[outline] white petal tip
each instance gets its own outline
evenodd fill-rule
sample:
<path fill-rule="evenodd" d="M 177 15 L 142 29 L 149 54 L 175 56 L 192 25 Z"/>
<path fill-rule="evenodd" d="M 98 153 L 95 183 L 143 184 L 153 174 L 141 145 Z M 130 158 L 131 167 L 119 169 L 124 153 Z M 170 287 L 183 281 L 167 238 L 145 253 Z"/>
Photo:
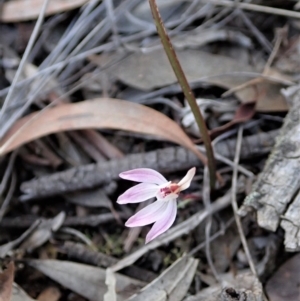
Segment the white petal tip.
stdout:
<path fill-rule="evenodd" d="M 127 227 L 135 227 L 133 226 L 129 223 L 126 222 L 125 225 Z"/>
<path fill-rule="evenodd" d="M 123 179 L 124 179 L 125 173 L 123 172 L 119 174 L 119 177 Z"/>
<path fill-rule="evenodd" d="M 187 189 L 189 187 L 192 180 L 195 175 L 196 171 L 196 168 L 194 167 L 190 169 L 184 177 L 178 184 L 180 187 L 180 191 Z"/>
<path fill-rule="evenodd" d="M 137 222 L 133 219 L 132 221 L 131 218 L 130 218 L 126 221 L 125 226 L 130 228 L 135 227 L 140 227 L 139 223 L 138 225 Z"/>
<path fill-rule="evenodd" d="M 189 172 L 191 172 L 193 178 L 194 174 L 195 176 L 196 171 L 196 167 L 194 167 L 190 169 Z"/>

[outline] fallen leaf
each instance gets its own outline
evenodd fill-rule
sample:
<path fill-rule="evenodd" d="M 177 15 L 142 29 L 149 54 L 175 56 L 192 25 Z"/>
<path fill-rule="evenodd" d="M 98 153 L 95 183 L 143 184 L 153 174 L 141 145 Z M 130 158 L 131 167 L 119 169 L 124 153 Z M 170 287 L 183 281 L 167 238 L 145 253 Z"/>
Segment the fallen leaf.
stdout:
<path fill-rule="evenodd" d="M 0 155 L 3 155 L 30 141 L 34 140 L 43 136 L 63 131 L 79 129 L 96 128 L 101 128 L 118 129 L 158 136 L 165 139 L 181 145 L 192 151 L 202 162 L 206 163 L 206 157 L 198 151 L 194 144 L 181 128 L 172 120 L 163 114 L 146 106 L 122 100 L 106 98 L 98 98 L 100 99 L 88 100 L 81 102 L 64 104 L 44 111 L 31 114 L 21 119 L 13 126 L 0 143 Z"/>
<path fill-rule="evenodd" d="M 9 242 L 5 244 L 0 246 L 0 258 L 4 258 L 8 253 L 23 241 L 36 229 L 40 222 L 38 221 L 36 221 L 19 237 L 16 239 Z"/>
<path fill-rule="evenodd" d="M 98 267 L 67 261 L 53 260 L 29 260 L 28 264 L 62 285 L 82 296 L 90 300 L 102 300 L 107 290 L 107 286 L 105 284 L 106 274 L 106 270 Z M 115 273 L 116 281 L 116 288 L 118 299 L 120 301 L 128 297 L 128 289 L 133 293 L 135 292 L 145 285 L 145 283 L 117 273 Z"/>
<path fill-rule="evenodd" d="M 181 301 L 186 294 L 189 288 L 194 276 L 198 264 L 198 260 L 186 256 L 179 259 L 175 262 L 156 279 L 145 287 L 137 294 L 128 299 L 128 301 L 165 301 L 169 300 L 176 301 Z"/>
<path fill-rule="evenodd" d="M 32 251 L 43 244 L 48 241 L 51 236 L 53 231 L 57 231 L 62 225 L 65 219 L 65 214 L 66 213 L 62 212 L 58 214 L 58 215 L 51 219 L 46 219 L 41 221 L 41 222 L 38 226 L 28 238 L 24 241 L 20 247 L 22 249 L 24 249 L 30 252 Z"/>
<path fill-rule="evenodd" d="M 57 301 L 59 300 L 61 296 L 61 292 L 60 291 L 57 287 L 51 286 L 49 287 L 48 287 L 40 293 L 38 297 L 37 298 L 38 301 Z"/>
<path fill-rule="evenodd" d="M 189 82 L 200 82 L 204 84 L 215 85 L 226 89 L 230 89 L 238 86 L 254 78 L 254 74 L 260 75 L 261 70 L 258 70 L 253 67 L 226 56 L 210 54 L 199 50 L 186 49 L 176 51 L 184 72 Z M 176 83 L 177 81 L 171 66 L 163 49 L 159 49 L 146 53 L 136 52 L 114 64 L 107 71 L 122 82 L 131 87 L 145 91 L 149 91 Z M 284 98 L 279 91 L 283 86 L 278 83 L 278 72 L 273 82 L 265 80 L 257 85 L 250 86 L 238 91 L 236 94 L 237 98 L 243 103 L 253 102 L 255 99 L 257 103 L 256 111 L 266 112 L 287 111 L 288 107 Z M 112 60 L 116 59 L 117 54 L 105 54 L 106 62 Z M 90 60 L 97 64 L 96 55 Z M 291 82 L 286 79 L 286 82 Z"/>
<path fill-rule="evenodd" d="M 12 295 L 13 286 L 14 274 L 15 267 L 13 262 L 10 262 L 8 265 L 7 269 L 4 272 L 0 273 L 0 301 L 11 301 Z"/>
<path fill-rule="evenodd" d="M 0 22 L 20 22 L 37 19 L 38 17 L 44 2 L 44 0 L 12 0 L 2 4 L 2 9 L 0 17 Z M 88 0 L 50 0 L 45 15 L 47 16 L 63 12 L 77 8 L 88 2 Z"/>
<path fill-rule="evenodd" d="M 266 287 L 266 292 L 269 298 L 269 301 L 287 301 L 285 300 L 294 301 L 299 301 L 300 293 L 299 289 L 300 287 L 300 254 L 297 254 L 290 259 L 282 265 L 272 277 L 268 280 Z"/>
<path fill-rule="evenodd" d="M 275 64 L 276 68 L 282 72 L 284 73 L 291 74 L 298 74 L 300 71 L 300 61 L 299 57 L 300 51 L 299 47 L 300 45 L 300 39 L 298 35 L 296 35 L 292 37 L 286 42 L 288 42 L 287 46 L 284 48 L 284 52 L 276 59 Z"/>
<path fill-rule="evenodd" d="M 216 137 L 222 133 L 226 131 L 234 125 L 237 124 L 245 122 L 249 120 L 254 116 L 255 112 L 255 108 L 256 102 L 251 102 L 253 103 L 248 102 L 250 103 L 241 104 L 236 111 L 234 116 L 232 120 L 221 126 L 213 129 L 209 132 L 212 139 Z"/>
<path fill-rule="evenodd" d="M 111 201 L 103 190 L 98 188 L 99 189 L 87 190 L 89 191 L 84 191 L 73 193 L 69 193 L 64 195 L 65 199 L 70 202 L 76 204 L 86 207 L 96 208 L 99 207 L 111 208 L 112 207 L 112 203 Z"/>
<path fill-rule="evenodd" d="M 20 286 L 15 283 L 13 283 L 13 287 L 12 300 L 10 301 L 35 301 L 37 300 L 33 299 L 29 296 L 27 294 Z"/>
<path fill-rule="evenodd" d="M 289 110 L 289 108 L 286 101 L 280 92 L 283 86 L 276 83 L 266 82 L 268 81 L 264 81 L 260 83 L 252 86 L 250 86 L 245 88 L 237 92 L 236 93 L 237 98 L 241 100 L 242 103 L 250 103 L 256 101 L 255 111 L 259 112 L 284 112 Z"/>

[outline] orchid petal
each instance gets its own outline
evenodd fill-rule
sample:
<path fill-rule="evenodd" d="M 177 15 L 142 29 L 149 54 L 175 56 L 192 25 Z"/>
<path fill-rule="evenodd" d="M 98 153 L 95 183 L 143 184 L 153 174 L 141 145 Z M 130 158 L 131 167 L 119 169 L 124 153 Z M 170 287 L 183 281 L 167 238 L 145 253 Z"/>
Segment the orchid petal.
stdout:
<path fill-rule="evenodd" d="M 125 226 L 130 227 L 134 227 L 147 225 L 153 223 L 164 216 L 166 211 L 168 207 L 169 202 L 159 201 L 155 201 L 155 202 L 151 204 L 144 208 L 128 219 L 128 220 L 125 224 Z"/>
<path fill-rule="evenodd" d="M 129 180 L 137 182 L 150 183 L 161 185 L 168 182 L 160 173 L 152 169 L 146 168 L 139 168 L 120 173 L 119 176 L 123 179 Z"/>
<path fill-rule="evenodd" d="M 187 189 L 189 187 L 192 180 L 196 172 L 196 168 L 194 167 L 190 169 L 185 176 L 181 180 L 178 184 L 180 187 L 180 191 Z"/>
<path fill-rule="evenodd" d="M 149 232 L 146 237 L 146 243 L 150 242 L 152 240 L 161 234 L 166 231 L 171 227 L 175 220 L 177 211 L 177 204 L 176 200 L 172 200 L 165 203 L 169 204 L 168 205 L 161 218 L 157 220 Z"/>
<path fill-rule="evenodd" d="M 158 190 L 158 186 L 154 184 L 146 183 L 141 183 L 129 189 L 119 196 L 117 203 L 122 204 L 133 203 L 137 203 L 145 201 L 151 198 L 156 196 Z"/>

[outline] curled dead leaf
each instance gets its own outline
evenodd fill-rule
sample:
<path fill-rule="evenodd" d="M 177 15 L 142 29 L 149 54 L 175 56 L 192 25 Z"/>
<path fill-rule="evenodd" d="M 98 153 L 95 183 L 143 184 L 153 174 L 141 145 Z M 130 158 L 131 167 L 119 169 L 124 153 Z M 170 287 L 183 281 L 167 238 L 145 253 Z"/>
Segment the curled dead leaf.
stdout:
<path fill-rule="evenodd" d="M 63 131 L 92 128 L 101 128 L 118 129 L 157 136 L 167 140 L 181 145 L 192 151 L 205 165 L 206 163 L 206 157 L 198 151 L 194 144 L 177 123 L 158 111 L 145 106 L 118 99 L 104 98 L 88 100 L 82 102 L 65 104 L 45 110 L 41 112 L 37 112 L 24 117 L 17 122 L 0 142 L 0 156 L 9 152 L 24 144 L 49 134 L 57 133 Z"/>

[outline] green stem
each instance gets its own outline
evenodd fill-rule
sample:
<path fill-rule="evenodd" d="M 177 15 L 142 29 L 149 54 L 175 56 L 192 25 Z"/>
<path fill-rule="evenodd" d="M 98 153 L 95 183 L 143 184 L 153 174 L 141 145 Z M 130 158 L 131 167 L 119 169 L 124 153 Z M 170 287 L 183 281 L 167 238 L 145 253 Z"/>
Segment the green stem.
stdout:
<path fill-rule="evenodd" d="M 149 2 L 152 13 L 157 29 L 159 35 L 165 51 L 167 55 L 174 72 L 186 98 L 190 106 L 195 118 L 205 146 L 208 160 L 208 165 L 210 177 L 210 182 L 211 188 L 214 188 L 216 179 L 216 173 L 215 160 L 211 143 L 210 137 L 204 119 L 196 102 L 196 100 L 187 80 L 176 54 L 165 28 L 162 20 L 155 0 L 149 0 Z"/>

